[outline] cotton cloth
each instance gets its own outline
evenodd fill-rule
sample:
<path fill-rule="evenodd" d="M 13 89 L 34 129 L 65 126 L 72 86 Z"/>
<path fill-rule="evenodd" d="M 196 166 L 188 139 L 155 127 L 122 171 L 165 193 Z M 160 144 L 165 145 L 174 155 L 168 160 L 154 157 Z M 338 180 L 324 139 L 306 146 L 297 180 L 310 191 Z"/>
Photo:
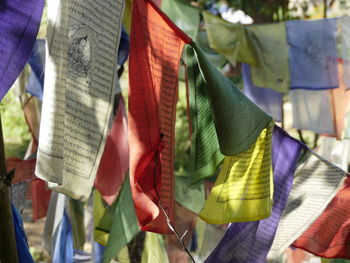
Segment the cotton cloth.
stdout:
<path fill-rule="evenodd" d="M 32 71 L 29 77 L 28 82 L 26 89 L 26 91 L 32 95 L 37 97 L 40 100 L 42 100 L 43 96 L 44 79 L 45 55 L 45 42 L 47 42 L 43 39 L 37 39 L 35 43 L 32 51 L 30 56 L 28 60 L 28 64 L 31 66 Z"/>
<path fill-rule="evenodd" d="M 110 131 L 107 137 L 105 147 L 97 173 L 95 182 L 95 186 L 102 195 L 103 199 L 107 202 L 108 205 L 112 205 L 116 198 L 120 189 L 126 173 L 129 167 L 129 150 L 127 128 L 127 123 L 124 100 L 121 96 L 118 103 L 118 108 Z"/>
<path fill-rule="evenodd" d="M 134 206 L 132 200 L 129 176 L 125 180 L 120 193 L 111 210 L 113 214 L 111 218 L 106 217 L 101 219 L 101 229 L 105 229 L 110 227 L 109 238 L 106 247 L 104 255 L 104 262 L 110 262 L 108 261 L 116 257 L 123 247 L 127 245 L 136 235 L 140 231 L 137 223 L 137 219 Z"/>
<path fill-rule="evenodd" d="M 303 249 L 313 254 L 321 257 L 336 258 L 345 258 L 350 259 L 350 177 L 345 182 L 345 184 L 329 204 L 324 211 L 316 220 L 293 244 L 293 246 Z"/>
<path fill-rule="evenodd" d="M 339 33 L 338 42 L 339 50 L 338 52 L 339 56 L 343 61 L 344 67 L 344 71 L 343 80 L 345 84 L 346 88 L 350 88 L 350 17 L 342 17 L 338 19 L 338 27 Z"/>
<path fill-rule="evenodd" d="M 192 38 L 196 38 L 197 37 L 200 20 L 200 9 L 193 6 L 184 0 L 163 0 L 162 3 L 161 8 L 164 13 L 182 30 L 189 36 Z"/>
<path fill-rule="evenodd" d="M 344 63 L 340 62 L 338 65 L 339 79 L 339 88 L 330 90 L 331 94 L 333 110 L 333 114 L 335 131 L 335 135 L 337 139 L 341 139 L 344 132 L 346 119 L 346 114 L 348 110 L 349 112 L 350 98 L 350 90 L 347 89 L 344 80 L 343 76 L 348 73 L 346 73 L 345 70 L 346 68 Z"/>
<path fill-rule="evenodd" d="M 161 233 L 170 233 L 171 231 L 167 225 L 165 215 L 159 208 L 159 202 L 172 220 L 174 214 L 174 177 L 173 173 L 174 159 L 174 136 L 177 97 L 178 91 L 178 71 L 180 58 L 184 44 L 190 42 L 190 38 L 184 33 L 150 0 L 134 0 L 133 5 L 130 54 L 129 63 L 129 130 L 130 156 L 130 174 L 132 194 L 139 224 L 143 230 Z M 142 68 L 142 74 L 139 73 Z"/>
<path fill-rule="evenodd" d="M 223 166 L 213 187 L 205 203 L 204 207 L 198 215 L 205 221 L 212 224 L 223 224 L 233 222 L 243 222 L 260 220 L 271 216 L 273 185 L 273 177 L 271 165 L 271 141 L 274 124 L 272 121 L 268 127 L 263 130 L 253 145 L 247 150 L 239 154 L 231 156 L 225 158 Z"/>
<path fill-rule="evenodd" d="M 289 96 L 292 105 L 293 123 L 293 127 L 298 129 L 305 130 L 310 130 L 316 133 L 321 134 L 335 135 L 336 134 L 332 100 L 331 94 L 329 90 L 308 90 L 296 89 L 290 91 Z"/>
<path fill-rule="evenodd" d="M 279 220 L 287 202 L 288 196 L 292 186 L 293 177 L 300 153 L 304 146 L 298 141 L 289 136 L 286 132 L 279 127 L 275 126 L 272 139 L 272 161 L 274 177 L 274 192 L 272 213 L 270 217 L 259 221 L 236 223 L 231 223 L 223 238 L 205 262 L 207 263 L 211 262 L 220 263 L 226 262 L 248 263 L 259 263 L 266 262 L 266 257 L 273 241 Z"/>
<path fill-rule="evenodd" d="M 247 35 L 252 34 L 244 26 L 237 24 L 233 24 L 226 21 L 205 11 L 202 12 L 207 32 L 210 45 L 214 50 L 225 57 L 232 65 L 236 65 L 237 62 L 243 62 L 251 65 L 258 66 L 259 62 L 256 49 L 250 41 L 252 37 Z"/>
<path fill-rule="evenodd" d="M 254 25 L 246 28 L 254 34 L 248 34 L 248 37 L 253 38 L 250 41 L 258 52 L 259 60 L 259 67 L 252 66 L 251 71 L 252 81 L 254 85 L 259 87 L 268 88 L 281 93 L 286 93 L 289 91 L 290 83 L 288 60 L 288 49 L 285 22 L 281 23 L 276 23 L 261 25 Z"/>
<path fill-rule="evenodd" d="M 283 94 L 267 88 L 259 87 L 255 86 L 252 81 L 251 76 L 251 68 L 248 64 L 242 63 L 242 75 L 244 83 L 244 93 L 249 99 L 260 107 L 264 111 L 273 117 L 274 120 L 279 122 L 282 121 L 283 110 L 282 108 L 283 98 Z"/>
<path fill-rule="evenodd" d="M 23 223 L 22 219 L 19 212 L 18 212 L 16 208 L 12 203 L 12 212 L 14 228 L 15 234 L 16 246 L 18 262 L 33 263 L 34 263 L 34 261 L 31 254 L 29 250 L 29 247 L 26 235 L 24 230 Z"/>
<path fill-rule="evenodd" d="M 1 1 L 0 4 L 0 55 L 1 59 L 0 64 L 0 102 L 13 84 L 25 66 L 33 48 L 39 28 L 44 5 L 44 0 L 35 0 L 31 1 Z"/>
<path fill-rule="evenodd" d="M 336 37 L 337 25 L 337 19 L 322 19 L 320 20 L 302 20 L 288 21 L 286 22 L 287 32 L 287 39 L 289 47 L 289 54 L 290 84 L 291 89 L 326 89 L 337 88 L 339 84 L 338 78 L 337 63 Z"/>
<path fill-rule="evenodd" d="M 215 128 L 214 120 L 212 116 L 210 104 L 205 88 L 204 79 L 195 56 L 194 50 L 190 46 L 186 46 L 186 68 L 188 80 L 190 114 L 192 126 L 191 149 L 191 159 L 190 163 L 192 163 L 190 175 L 194 183 L 206 178 L 213 176 L 222 162 L 224 158 L 220 151 L 220 147 Z"/>
<path fill-rule="evenodd" d="M 198 45 L 194 41 L 190 44 L 193 46 L 202 76 L 204 80 L 205 93 L 207 94 L 214 122 L 221 153 L 228 156 L 240 153 L 248 149 L 256 140 L 259 136 L 262 130 L 271 122 L 272 118 L 251 101 L 236 87 L 216 69 L 214 65 L 210 63 Z"/>
<path fill-rule="evenodd" d="M 308 158 L 298 169 L 294 177 L 292 190 L 288 198 L 287 206 L 284 210 L 276 232 L 275 238 L 268 256 L 268 260 L 276 260 L 283 252 L 295 240 L 306 230 L 310 227 L 321 214 L 337 193 L 342 188 L 346 174 L 342 169 L 330 163 L 319 156 L 312 152 L 308 152 Z"/>

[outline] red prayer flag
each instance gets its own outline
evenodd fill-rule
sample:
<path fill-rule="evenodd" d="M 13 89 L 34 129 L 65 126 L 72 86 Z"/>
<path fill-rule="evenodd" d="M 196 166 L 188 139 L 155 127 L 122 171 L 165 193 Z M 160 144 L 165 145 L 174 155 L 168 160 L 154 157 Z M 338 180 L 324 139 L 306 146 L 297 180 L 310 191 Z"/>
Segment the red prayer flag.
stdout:
<path fill-rule="evenodd" d="M 300 248 L 321 257 L 334 258 L 345 258 L 350 259 L 350 179 L 348 178 L 345 182 L 345 186 L 340 190 L 318 219 L 293 243 L 294 247 Z"/>
<path fill-rule="evenodd" d="M 37 220 L 46 216 L 48 208 L 51 195 L 51 190 L 49 190 L 46 186 L 46 182 L 38 178 L 35 178 L 31 183 L 32 203 L 33 221 L 37 221 Z"/>
<path fill-rule="evenodd" d="M 7 158 L 6 160 L 6 164 L 7 172 L 9 172 L 15 169 L 15 176 L 12 181 L 12 184 L 20 183 L 26 181 L 35 179 L 35 171 L 36 159 L 32 159 L 24 160 L 17 158 Z"/>
<path fill-rule="evenodd" d="M 119 105 L 109 134 L 106 141 L 106 144 L 96 176 L 95 185 L 96 188 L 100 193 L 107 204 L 112 205 L 118 194 L 129 166 L 129 149 L 128 142 L 127 123 L 124 100 L 122 96 L 119 100 Z"/>
<path fill-rule="evenodd" d="M 129 77 L 129 131 L 130 153 L 130 169 L 131 189 L 139 224 L 142 230 L 160 233 L 171 233 L 166 221 L 164 214 L 160 212 L 159 201 L 171 220 L 174 220 L 174 179 L 173 175 L 174 149 L 174 132 L 178 83 L 178 70 L 180 58 L 184 44 L 192 42 L 190 38 L 173 24 L 171 20 L 150 0 L 133 0 L 132 22 L 130 40 Z"/>

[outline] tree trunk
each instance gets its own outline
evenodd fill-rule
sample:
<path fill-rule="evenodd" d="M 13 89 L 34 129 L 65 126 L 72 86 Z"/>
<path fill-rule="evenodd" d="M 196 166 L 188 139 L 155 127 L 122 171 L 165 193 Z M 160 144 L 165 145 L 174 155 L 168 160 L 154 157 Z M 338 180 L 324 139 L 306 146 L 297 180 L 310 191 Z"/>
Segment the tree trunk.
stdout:
<path fill-rule="evenodd" d="M 15 235 L 13 223 L 10 194 L 11 178 L 7 178 L 6 164 L 5 162 L 4 145 L 1 122 L 1 117 L 0 120 L 0 215 L 1 213 L 0 222 L 0 262 L 5 263 L 17 263 L 18 261 L 17 255 Z"/>

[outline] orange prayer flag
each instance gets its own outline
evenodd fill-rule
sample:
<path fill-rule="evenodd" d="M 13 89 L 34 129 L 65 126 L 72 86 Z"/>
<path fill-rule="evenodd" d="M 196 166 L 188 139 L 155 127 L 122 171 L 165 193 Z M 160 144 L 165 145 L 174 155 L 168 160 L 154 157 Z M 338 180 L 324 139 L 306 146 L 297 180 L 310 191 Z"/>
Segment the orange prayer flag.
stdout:
<path fill-rule="evenodd" d="M 346 179 L 344 187 L 340 190 L 318 219 L 293 243 L 293 246 L 299 248 L 303 249 L 318 256 L 330 258 L 345 258 L 350 259 L 350 178 Z"/>
<path fill-rule="evenodd" d="M 173 174 L 174 152 L 174 132 L 178 83 L 178 70 L 180 58 L 184 44 L 192 42 L 190 38 L 184 33 L 150 0 L 134 0 L 133 5 L 130 41 L 129 74 L 129 131 L 130 153 L 130 175 L 132 195 L 139 224 L 142 230 L 160 233 L 171 233 L 164 215 L 160 210 L 160 203 L 170 218 L 174 220 L 174 178 Z"/>
<path fill-rule="evenodd" d="M 119 100 L 119 104 L 116 115 L 114 118 L 110 132 L 106 140 L 106 144 L 100 163 L 97 173 L 96 179 L 94 184 L 96 188 L 100 193 L 102 197 L 107 204 L 112 205 L 116 199 L 124 179 L 126 173 L 129 167 L 129 150 L 127 128 L 127 122 L 125 110 L 125 104 L 122 96 Z"/>

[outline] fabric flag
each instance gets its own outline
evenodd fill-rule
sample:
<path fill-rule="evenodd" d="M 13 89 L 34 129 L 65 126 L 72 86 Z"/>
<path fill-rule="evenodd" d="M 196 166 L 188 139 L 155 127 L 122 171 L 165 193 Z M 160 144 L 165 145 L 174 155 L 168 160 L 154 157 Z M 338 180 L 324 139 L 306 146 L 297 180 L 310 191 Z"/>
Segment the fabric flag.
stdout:
<path fill-rule="evenodd" d="M 221 153 L 227 156 L 238 154 L 248 149 L 257 139 L 264 128 L 271 122 L 272 118 L 263 111 L 255 104 L 249 100 L 246 96 L 215 68 L 213 64 L 209 62 L 200 48 L 195 42 L 190 43 L 194 48 L 199 67 L 204 80 L 204 86 L 210 105 L 218 139 Z"/>
<path fill-rule="evenodd" d="M 36 159 L 30 159 L 24 160 L 16 158 L 6 158 L 6 165 L 7 173 L 12 172 L 10 171 L 15 170 L 15 176 L 12 181 L 11 190 L 11 196 L 13 203 L 17 209 L 17 210 L 21 211 L 23 210 L 26 199 L 30 199 L 29 192 L 29 187 L 33 179 L 35 179 L 35 173 L 34 175 Z M 34 214 L 34 209 L 33 212 Z"/>
<path fill-rule="evenodd" d="M 32 1 L 21 2 L 15 1 L 1 1 L 0 4 L 0 55 L 1 59 L 0 64 L 0 102 L 11 87 L 23 69 L 32 51 L 39 28 L 44 5 L 44 0 L 34 0 Z"/>
<path fill-rule="evenodd" d="M 269 217 L 271 213 L 273 189 L 273 177 L 271 165 L 271 141 L 274 124 L 272 121 L 268 127 L 263 130 L 256 141 L 248 150 L 236 155 L 225 157 L 224 164 L 212 189 L 199 216 L 205 221 L 212 224 L 224 224 L 232 222 L 243 222 L 260 220 Z"/>
<path fill-rule="evenodd" d="M 321 136 L 318 140 L 319 149 L 318 147 L 317 152 L 322 158 L 323 158 L 335 165 L 338 166 L 345 171 L 349 170 L 348 169 L 348 165 L 350 158 L 350 140 L 337 140 L 336 138 L 332 137 L 325 136 Z"/>
<path fill-rule="evenodd" d="M 205 262 L 225 263 L 257 263 L 266 262 L 266 257 L 273 241 L 279 220 L 287 202 L 288 196 L 292 186 L 293 177 L 301 150 L 305 147 L 300 142 L 290 136 L 282 129 L 275 125 L 272 140 L 272 161 L 274 177 L 274 192 L 272 213 L 270 217 L 259 221 L 236 223 L 231 223 L 223 238 L 218 245 Z"/>
<path fill-rule="evenodd" d="M 283 94 L 267 88 L 257 87 L 252 83 L 251 74 L 251 68 L 248 64 L 242 63 L 241 68 L 242 66 L 242 75 L 244 83 L 244 94 L 252 101 L 260 107 L 260 108 L 273 117 L 275 121 L 282 121 L 282 110 Z"/>
<path fill-rule="evenodd" d="M 285 23 L 271 23 L 273 24 L 259 25 L 254 25 L 246 28 L 247 30 L 253 32 L 253 34 L 248 34 L 248 37 L 252 37 L 251 41 L 258 53 L 260 63 L 258 67 L 251 67 L 251 73 L 253 85 L 260 87 L 269 88 L 281 93 L 286 93 L 289 91 L 290 81 L 288 61 L 288 49 L 286 31 Z"/>
<path fill-rule="evenodd" d="M 31 182 L 32 204 L 33 221 L 37 221 L 41 218 L 46 217 L 47 212 L 49 204 L 49 202 L 51 194 L 51 190 L 48 189 L 45 182 L 45 181 L 42 180 L 37 178 Z"/>
<path fill-rule="evenodd" d="M 47 252 L 51 255 L 52 255 L 54 250 L 55 244 L 55 242 L 60 224 L 62 220 L 65 207 L 66 199 L 67 198 L 65 195 L 57 193 L 58 192 L 52 192 L 46 217 L 43 238 L 44 242 L 44 246 Z"/>
<path fill-rule="evenodd" d="M 77 200 L 86 201 L 90 195 L 95 179 L 98 167 L 104 148 L 115 95 L 114 87 L 118 77 L 117 73 L 117 55 L 121 29 L 121 22 L 124 5 L 124 0 L 113 0 L 95 2 L 74 0 L 48 1 L 47 52 L 45 64 L 44 96 L 42 110 L 45 114 L 41 115 L 40 134 L 36 170 L 36 176 L 46 181 L 51 188 Z"/>
<path fill-rule="evenodd" d="M 198 219 L 196 226 L 196 231 L 198 238 L 198 247 L 196 252 L 197 256 L 199 262 L 204 262 L 207 258 L 212 252 L 223 237 L 225 233 L 225 232 L 224 228 L 220 225 L 216 225 L 208 224 L 204 221 L 199 218 Z"/>
<path fill-rule="evenodd" d="M 350 91 L 348 90 L 347 89 L 345 85 L 343 76 L 347 74 L 350 74 L 350 72 L 345 72 L 345 64 L 341 63 L 338 64 L 339 80 L 339 88 L 330 90 L 332 99 L 333 111 L 334 124 L 336 137 L 339 139 L 343 138 L 342 137 L 345 125 L 346 114 L 348 110 L 350 99 Z"/>
<path fill-rule="evenodd" d="M 198 214 L 202 208 L 205 201 L 205 192 L 203 180 L 197 183 L 192 183 L 192 178 L 189 176 L 175 176 L 175 198 L 177 202 L 191 211 Z"/>
<path fill-rule="evenodd" d="M 343 74 L 343 80 L 346 87 L 346 88 L 350 88 L 350 17 L 344 17 L 338 18 L 338 24 L 339 28 L 338 29 L 340 33 L 340 37 L 336 39 L 339 40 L 338 43 L 340 47 L 338 51 L 340 58 L 342 58 L 344 66 L 344 70 L 345 74 Z"/>
<path fill-rule="evenodd" d="M 200 22 L 200 9 L 195 7 L 191 5 L 186 1 L 182 0 L 163 0 L 161 7 L 163 12 L 182 30 L 188 35 L 192 38 L 197 38 L 198 30 Z"/>
<path fill-rule="evenodd" d="M 102 230 L 99 230 L 98 227 L 100 223 L 102 218 L 103 218 L 109 207 L 107 205 L 103 200 L 102 196 L 101 195 L 98 190 L 93 190 L 93 222 L 94 226 L 93 235 L 94 241 L 98 243 L 103 246 L 106 246 L 109 237 L 109 233 L 111 225 L 112 224 L 110 224 Z"/>
<path fill-rule="evenodd" d="M 312 152 L 308 152 L 309 157 L 304 164 L 299 167 L 294 177 L 293 186 L 286 206 L 281 217 L 273 244 L 267 258 L 273 260 L 279 257 L 283 251 L 307 229 L 322 213 L 326 207 L 337 193 L 343 184 L 346 174 L 343 170 L 326 161 Z"/>
<path fill-rule="evenodd" d="M 180 58 L 184 44 L 192 40 L 173 24 L 159 9 L 151 0 L 134 0 L 133 7 L 129 69 L 129 143 L 133 146 L 130 150 L 130 175 L 132 193 L 139 224 L 143 230 L 161 233 L 171 233 L 163 212 L 159 210 L 158 204 L 162 206 L 172 220 L 174 215 L 174 177 L 173 173 L 174 153 L 174 135 L 177 97 L 178 89 L 178 71 Z M 142 74 L 139 73 L 142 67 Z"/>
<path fill-rule="evenodd" d="M 45 45 L 46 41 L 43 39 L 37 39 L 35 43 L 32 51 L 30 56 L 28 60 L 28 63 L 31 67 L 32 71 L 29 77 L 28 82 L 26 89 L 27 92 L 41 100 L 42 100 L 43 96 L 44 77 L 45 57 Z"/>
<path fill-rule="evenodd" d="M 243 62 L 251 65 L 258 66 L 259 64 L 257 55 L 257 51 L 250 41 L 253 36 L 249 36 L 250 32 L 243 26 L 239 24 L 233 24 L 226 21 L 222 19 L 207 12 L 203 11 L 202 13 L 206 27 L 207 32 L 210 45 L 215 51 L 224 56 L 232 65 L 236 65 L 237 62 Z"/>
<path fill-rule="evenodd" d="M 126 173 L 129 167 L 129 152 L 127 128 L 127 123 L 124 100 L 121 96 L 119 100 L 119 105 L 109 134 L 106 140 L 105 148 L 98 169 L 95 182 L 95 186 L 101 194 L 108 205 L 112 205 L 116 198 L 120 189 Z"/>
<path fill-rule="evenodd" d="M 350 178 L 346 179 L 344 187 L 339 191 L 320 216 L 316 220 L 293 244 L 294 247 L 303 249 L 317 256 L 331 258 L 345 258 L 350 259 Z"/>
<path fill-rule="evenodd" d="M 202 49 L 202 50 L 211 63 L 212 63 L 217 67 L 221 69 L 222 68 L 226 65 L 228 61 L 227 60 L 224 56 L 220 54 L 210 47 L 210 45 L 208 37 L 208 33 L 206 29 L 200 28 L 197 35 L 196 42 Z"/>
<path fill-rule="evenodd" d="M 113 221 L 107 220 L 107 223 L 111 224 L 110 232 L 104 255 L 104 262 L 108 262 L 112 259 L 117 256 L 121 249 L 129 243 L 136 235 L 140 231 L 137 223 L 137 219 L 131 193 L 129 176 L 125 180 L 119 195 L 113 206 L 114 210 L 113 218 L 112 216 L 111 220 Z M 105 224 L 103 217 L 100 224 Z M 101 229 L 106 229 L 106 227 L 102 225 Z"/>
<path fill-rule="evenodd" d="M 318 20 L 302 20 L 288 21 L 286 22 L 287 32 L 287 39 L 289 46 L 289 70 L 290 68 L 291 89 L 326 89 L 337 88 L 339 84 L 338 79 L 337 64 L 336 37 L 337 23 L 337 19 L 322 19 Z"/>
<path fill-rule="evenodd" d="M 302 90 L 296 89 L 290 91 L 289 96 L 292 105 L 293 123 L 293 127 L 298 129 L 305 130 L 310 130 L 316 133 L 320 134 L 335 135 L 335 123 L 333 111 L 332 97 L 329 90 Z"/>
<path fill-rule="evenodd" d="M 118 53 L 117 60 L 118 65 L 122 66 L 126 61 L 129 55 L 129 41 L 130 43 L 129 37 L 124 27 L 122 27 L 121 37 L 120 42 L 118 49 Z"/>
<path fill-rule="evenodd" d="M 326 258 L 322 258 L 321 261 L 321 263 L 350 263 L 350 260 L 338 258 L 330 259 Z"/>
<path fill-rule="evenodd" d="M 29 250 L 29 246 L 28 244 L 26 235 L 24 230 L 23 223 L 22 219 L 19 213 L 13 204 L 12 205 L 12 211 L 14 228 L 15 234 L 16 244 L 16 248 L 17 252 L 18 262 L 30 263 L 34 263 L 34 261 L 31 254 Z"/>
<path fill-rule="evenodd" d="M 144 248 L 142 253 L 141 262 L 142 263 L 148 263 L 152 262 L 157 263 L 155 262 L 167 263 L 172 262 L 171 260 L 170 262 L 166 253 L 166 247 L 164 243 L 164 238 L 160 235 L 153 233 L 148 232 L 147 231 L 146 236 L 144 243 Z M 175 262 L 180 262 L 178 261 L 172 261 Z"/>
<path fill-rule="evenodd" d="M 192 164 L 190 176 L 193 182 L 197 182 L 207 177 L 214 175 L 224 158 L 220 151 L 220 147 L 216 132 L 209 102 L 205 89 L 204 79 L 200 71 L 198 63 L 195 57 L 194 51 L 190 46 L 186 46 L 186 55 L 185 59 L 188 82 L 190 113 L 192 126 L 191 149 L 191 159 L 190 163 Z"/>
<path fill-rule="evenodd" d="M 66 212 L 67 211 L 64 211 L 63 216 L 58 229 L 56 241 L 53 252 L 52 261 L 54 263 L 69 263 L 73 262 L 74 252 L 73 245 L 72 226 L 71 226 L 69 218 Z"/>

